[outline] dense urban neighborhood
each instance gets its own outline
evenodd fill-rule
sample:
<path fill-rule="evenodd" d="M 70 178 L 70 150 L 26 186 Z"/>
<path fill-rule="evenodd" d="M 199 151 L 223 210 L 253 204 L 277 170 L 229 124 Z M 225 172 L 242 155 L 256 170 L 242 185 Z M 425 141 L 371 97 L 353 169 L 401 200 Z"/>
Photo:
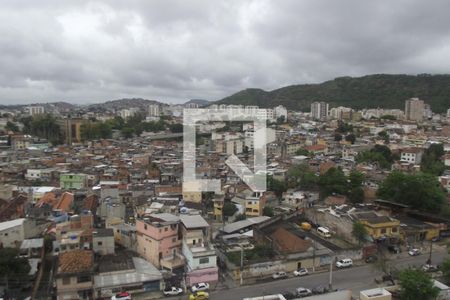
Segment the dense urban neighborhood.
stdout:
<path fill-rule="evenodd" d="M 175 299 L 298 299 L 392 299 L 412 294 L 417 299 L 450 299 L 450 257 L 448 253 L 450 227 L 450 108 L 446 114 L 436 114 L 424 99 L 405 99 L 405 109 L 353 109 L 349 107 L 333 107 L 324 101 L 311 103 L 310 112 L 292 111 L 280 106 L 264 109 L 254 106 L 216 104 L 203 101 L 191 101 L 184 105 L 169 105 L 142 99 L 123 99 L 100 105 L 76 106 L 60 103 L 5 107 L 1 110 L 0 173 L 0 254 L 1 292 L 5 299 L 156 299 L 164 297 Z M 227 157 L 234 155 L 253 169 L 256 132 L 252 122 L 207 121 L 196 123 L 195 178 L 220 180 L 220 192 L 187 189 L 183 177 L 183 113 L 206 108 L 234 115 L 248 115 L 266 120 L 267 160 L 266 177 L 267 191 L 254 191 L 227 165 Z M 414 289 L 423 282 L 423 297 Z"/>

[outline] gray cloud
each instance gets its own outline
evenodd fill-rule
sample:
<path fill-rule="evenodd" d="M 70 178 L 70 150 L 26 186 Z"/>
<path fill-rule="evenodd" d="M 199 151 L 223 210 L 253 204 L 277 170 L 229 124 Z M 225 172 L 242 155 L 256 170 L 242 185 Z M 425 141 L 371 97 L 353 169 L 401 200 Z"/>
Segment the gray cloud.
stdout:
<path fill-rule="evenodd" d="M 0 104 L 43 101 L 67 101 L 73 103 L 99 102 L 122 97 L 142 97 L 169 102 L 182 102 L 191 98 L 219 99 L 246 87 L 257 87 L 269 90 L 289 84 L 318 82 L 345 75 L 355 76 L 376 73 L 448 73 L 450 69 L 450 20 L 447 16 L 450 6 L 449 1 L 352 1 L 315 0 L 249 1 L 166 1 L 48 1 L 7 0 L 0 2 Z"/>

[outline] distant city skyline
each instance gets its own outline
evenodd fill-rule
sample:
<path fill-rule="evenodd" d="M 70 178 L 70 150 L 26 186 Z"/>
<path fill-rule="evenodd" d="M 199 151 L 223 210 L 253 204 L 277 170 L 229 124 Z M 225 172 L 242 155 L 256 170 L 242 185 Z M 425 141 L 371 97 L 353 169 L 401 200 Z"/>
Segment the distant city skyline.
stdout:
<path fill-rule="evenodd" d="M 97 103 L 122 98 L 139 98 L 152 99 L 166 103 L 183 103 L 191 99 L 218 100 L 246 88 L 274 89 L 293 84 L 318 83 L 341 76 L 358 76 L 381 73 L 393 74 L 450 73 L 450 32 L 448 32 L 450 3 L 445 1 L 424 2 L 420 1 L 291 1 L 129 1 L 125 3 L 118 1 L 7 1 L 0 2 L 0 13 L 3 21 L 0 27 L 0 104 L 24 104 L 63 101 L 75 104 Z"/>

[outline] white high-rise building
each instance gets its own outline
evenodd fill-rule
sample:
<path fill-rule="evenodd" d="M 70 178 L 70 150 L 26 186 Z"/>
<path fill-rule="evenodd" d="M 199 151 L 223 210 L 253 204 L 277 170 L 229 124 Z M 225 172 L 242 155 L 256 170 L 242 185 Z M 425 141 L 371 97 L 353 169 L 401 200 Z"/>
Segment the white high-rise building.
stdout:
<path fill-rule="evenodd" d="M 275 119 L 277 119 L 281 117 L 284 117 L 285 122 L 287 119 L 287 110 L 285 106 L 280 105 L 274 108 L 274 115 Z"/>
<path fill-rule="evenodd" d="M 424 115 L 424 109 L 425 105 L 424 101 L 419 99 L 420 98 L 412 98 L 405 101 L 405 116 L 407 120 L 418 121 L 418 122 L 423 121 Z"/>
<path fill-rule="evenodd" d="M 321 120 L 326 120 L 328 116 L 329 104 L 325 102 L 315 102 L 311 103 L 311 118 Z"/>
<path fill-rule="evenodd" d="M 25 108 L 25 109 L 28 114 L 32 116 L 42 114 L 44 114 L 45 110 L 43 106 L 29 106 Z"/>
<path fill-rule="evenodd" d="M 148 116 L 153 117 L 160 117 L 161 113 L 160 105 L 158 104 L 150 104 L 148 107 Z"/>

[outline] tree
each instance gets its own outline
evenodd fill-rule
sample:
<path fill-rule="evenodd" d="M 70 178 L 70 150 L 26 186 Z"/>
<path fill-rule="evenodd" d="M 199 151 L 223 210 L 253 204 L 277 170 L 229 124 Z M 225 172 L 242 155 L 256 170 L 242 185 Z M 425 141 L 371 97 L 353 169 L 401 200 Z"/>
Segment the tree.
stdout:
<path fill-rule="evenodd" d="M 360 222 L 355 222 L 353 223 L 352 234 L 354 238 L 358 241 L 359 245 L 363 244 L 366 240 L 367 235 L 368 237 L 368 232 L 365 226 Z"/>
<path fill-rule="evenodd" d="M 275 179 L 271 176 L 267 176 L 267 186 L 268 190 L 273 191 L 279 199 L 280 198 L 281 198 L 283 193 L 287 190 L 286 184 L 283 182 Z"/>
<path fill-rule="evenodd" d="M 421 169 L 423 172 L 439 176 L 444 172 L 445 166 L 441 159 L 445 153 L 444 149 L 443 144 L 432 144 L 425 152 L 422 159 L 421 165 Z"/>
<path fill-rule="evenodd" d="M 347 195 L 350 202 L 351 202 L 354 204 L 358 203 L 362 203 L 364 200 L 364 190 L 360 187 L 356 187 L 350 189 Z"/>
<path fill-rule="evenodd" d="M 247 219 L 246 218 L 245 214 L 238 214 L 237 216 L 236 214 L 235 221 L 239 221 Z"/>
<path fill-rule="evenodd" d="M 173 133 L 179 133 L 183 132 L 183 125 L 178 123 L 174 124 L 169 125 L 169 130 Z"/>
<path fill-rule="evenodd" d="M 443 275 L 447 283 L 450 283 L 450 259 L 446 259 L 442 264 L 440 269 L 443 273 Z"/>
<path fill-rule="evenodd" d="M 356 161 L 360 163 L 363 162 L 367 162 L 376 163 L 382 168 L 386 169 L 390 168 L 392 163 L 394 160 L 394 158 L 388 146 L 382 145 L 378 145 L 378 144 L 368 151 L 363 151 L 358 154 L 356 158 Z"/>
<path fill-rule="evenodd" d="M 299 148 L 296 152 L 296 156 L 297 155 L 309 156 L 310 154 L 311 153 L 307 150 L 303 148 L 300 149 Z"/>
<path fill-rule="evenodd" d="M 340 168 L 331 168 L 324 174 L 319 177 L 319 181 L 320 191 L 323 198 L 334 193 L 345 195 L 347 194 L 348 188 L 347 189 L 348 184 L 346 176 Z"/>
<path fill-rule="evenodd" d="M 439 289 L 433 286 L 433 282 L 428 274 L 420 270 L 409 269 L 400 271 L 399 275 L 400 291 L 400 299 L 405 300 L 413 300 L 420 299 L 422 300 L 435 299 L 439 293 Z"/>
<path fill-rule="evenodd" d="M 265 206 L 263 210 L 263 214 L 264 216 L 273 217 L 274 215 L 274 213 L 273 208 L 269 206 Z"/>
<path fill-rule="evenodd" d="M 353 126 L 342 121 L 339 121 L 338 125 L 338 129 L 337 127 L 336 132 L 338 132 L 344 134 L 348 132 L 353 132 Z"/>
<path fill-rule="evenodd" d="M 395 171 L 385 178 L 378 188 L 377 194 L 381 199 L 390 200 L 411 206 L 413 208 L 433 212 L 438 212 L 445 200 L 445 194 L 435 176 L 428 174 L 421 173 L 417 174 L 407 174 Z"/>
<path fill-rule="evenodd" d="M 125 138 L 129 138 L 133 137 L 134 131 L 134 129 L 129 127 L 125 127 L 121 129 L 121 133 Z"/>
<path fill-rule="evenodd" d="M 12 278 L 22 278 L 28 274 L 30 270 L 30 266 L 26 258 L 20 258 L 18 255 L 19 253 L 17 249 L 13 248 L 2 248 L 0 251 L 0 276 L 4 278 L 6 284 Z"/>
<path fill-rule="evenodd" d="M 19 128 L 15 123 L 8 121 L 7 122 L 5 128 L 6 130 L 14 132 L 19 132 Z"/>
<path fill-rule="evenodd" d="M 305 164 L 301 164 L 299 165 L 295 165 L 291 167 L 288 171 L 287 175 L 288 179 L 288 186 L 295 188 L 299 185 L 305 189 L 312 189 L 317 187 L 318 182 L 318 178 L 315 173 L 309 170 L 309 167 Z"/>
<path fill-rule="evenodd" d="M 229 217 L 235 214 L 237 210 L 236 206 L 231 202 L 225 202 L 222 209 L 223 216 L 228 217 Z"/>
<path fill-rule="evenodd" d="M 343 138 L 341 134 L 337 133 L 335 133 L 334 137 L 334 141 L 340 142 L 341 140 L 342 142 L 342 138 Z"/>
<path fill-rule="evenodd" d="M 23 131 L 24 133 L 34 135 L 38 137 L 47 139 L 47 140 L 54 145 L 61 144 L 63 141 L 63 137 L 60 128 L 56 119 L 52 115 L 48 114 L 43 114 L 45 115 L 40 115 L 33 117 L 22 118 L 21 121 L 24 125 Z"/>
<path fill-rule="evenodd" d="M 389 135 L 386 131 L 382 131 L 378 133 L 378 136 L 383 139 L 385 144 L 388 144 L 390 140 L 389 141 L 390 137 Z"/>
<path fill-rule="evenodd" d="M 284 124 L 285 122 L 285 116 L 282 116 L 278 117 L 276 121 L 278 125 L 279 124 Z"/>
<path fill-rule="evenodd" d="M 350 144 L 354 144 L 356 140 L 356 138 L 355 134 L 351 133 L 352 134 L 348 134 L 345 138 L 346 141 L 352 143 Z"/>

